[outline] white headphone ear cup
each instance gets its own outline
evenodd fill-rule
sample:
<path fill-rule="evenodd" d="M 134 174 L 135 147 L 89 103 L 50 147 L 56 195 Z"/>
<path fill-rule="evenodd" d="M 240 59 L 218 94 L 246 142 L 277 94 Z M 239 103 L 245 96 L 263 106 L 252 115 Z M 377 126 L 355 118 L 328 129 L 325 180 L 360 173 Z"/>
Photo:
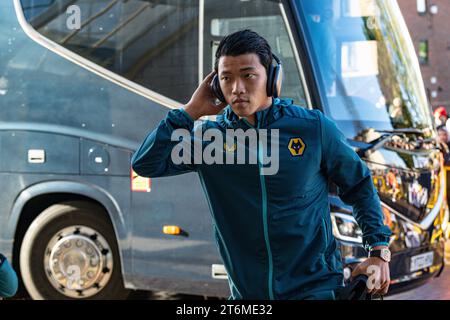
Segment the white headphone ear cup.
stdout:
<path fill-rule="evenodd" d="M 277 67 L 276 74 L 275 88 L 274 92 L 276 96 L 277 97 L 281 96 L 281 92 L 283 76 L 283 72 L 282 65 L 278 65 Z"/>
<path fill-rule="evenodd" d="M 281 65 L 277 65 L 274 69 L 273 81 L 272 85 L 273 85 L 272 91 L 272 95 L 275 99 L 276 98 L 280 96 L 282 79 L 282 70 Z"/>

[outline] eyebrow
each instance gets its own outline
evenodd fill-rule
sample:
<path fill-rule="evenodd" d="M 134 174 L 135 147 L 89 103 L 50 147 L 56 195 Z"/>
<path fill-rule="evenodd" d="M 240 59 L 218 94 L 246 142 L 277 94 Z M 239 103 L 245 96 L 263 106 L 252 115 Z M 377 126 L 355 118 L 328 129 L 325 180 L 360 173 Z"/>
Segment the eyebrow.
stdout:
<path fill-rule="evenodd" d="M 240 72 L 251 70 L 256 70 L 256 67 L 250 66 L 249 67 L 245 67 L 240 69 Z M 231 74 L 231 72 L 226 70 L 224 71 L 223 72 L 222 70 L 221 75 L 227 74 Z"/>

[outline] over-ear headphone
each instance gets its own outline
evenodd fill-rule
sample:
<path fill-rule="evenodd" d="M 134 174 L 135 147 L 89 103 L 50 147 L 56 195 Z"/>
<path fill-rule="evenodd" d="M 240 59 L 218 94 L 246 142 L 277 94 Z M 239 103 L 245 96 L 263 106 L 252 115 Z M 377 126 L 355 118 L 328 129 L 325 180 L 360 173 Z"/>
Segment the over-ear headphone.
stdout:
<path fill-rule="evenodd" d="M 267 86 L 266 88 L 267 96 L 270 97 L 276 98 L 280 96 L 281 90 L 283 72 L 282 71 L 282 64 L 280 60 L 276 55 L 272 53 L 272 58 L 276 61 L 277 65 L 270 64 L 267 73 Z M 210 87 L 217 99 L 226 104 L 226 100 L 220 87 L 219 78 L 217 74 L 215 74 L 211 82 Z"/>

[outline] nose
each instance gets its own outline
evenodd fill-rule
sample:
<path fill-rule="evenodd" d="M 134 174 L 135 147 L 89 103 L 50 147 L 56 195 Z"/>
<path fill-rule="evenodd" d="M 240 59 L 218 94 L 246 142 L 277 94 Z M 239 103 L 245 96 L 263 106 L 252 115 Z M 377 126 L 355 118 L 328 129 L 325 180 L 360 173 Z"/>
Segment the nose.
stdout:
<path fill-rule="evenodd" d="M 243 82 L 239 78 L 233 83 L 233 87 L 232 94 L 235 95 L 240 95 L 244 93 L 245 93 L 245 86 Z"/>

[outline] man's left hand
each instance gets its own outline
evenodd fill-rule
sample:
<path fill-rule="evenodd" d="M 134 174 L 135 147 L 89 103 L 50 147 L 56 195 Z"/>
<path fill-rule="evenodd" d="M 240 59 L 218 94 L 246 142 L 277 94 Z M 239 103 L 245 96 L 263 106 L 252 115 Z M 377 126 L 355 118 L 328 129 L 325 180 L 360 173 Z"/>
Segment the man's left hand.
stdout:
<path fill-rule="evenodd" d="M 367 292 L 374 294 L 386 295 L 388 291 L 390 282 L 390 276 L 389 263 L 380 258 L 376 257 L 369 257 L 364 261 L 356 266 L 352 273 L 352 278 L 353 278 L 360 274 L 366 274 L 369 278 L 367 285 Z M 387 247 L 375 247 L 372 249 L 379 249 Z"/>

